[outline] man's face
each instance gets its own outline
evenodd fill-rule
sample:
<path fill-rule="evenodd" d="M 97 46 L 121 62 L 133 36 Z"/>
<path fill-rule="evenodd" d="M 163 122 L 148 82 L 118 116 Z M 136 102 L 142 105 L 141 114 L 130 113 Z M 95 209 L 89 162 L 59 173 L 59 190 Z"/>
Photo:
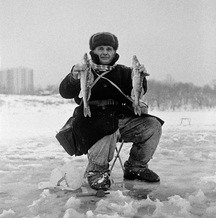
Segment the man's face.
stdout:
<path fill-rule="evenodd" d="M 116 52 L 113 48 L 114 47 L 108 46 L 100 46 L 96 47 L 93 51 L 97 56 L 98 54 L 99 59 L 101 64 L 110 64 L 114 57 Z"/>

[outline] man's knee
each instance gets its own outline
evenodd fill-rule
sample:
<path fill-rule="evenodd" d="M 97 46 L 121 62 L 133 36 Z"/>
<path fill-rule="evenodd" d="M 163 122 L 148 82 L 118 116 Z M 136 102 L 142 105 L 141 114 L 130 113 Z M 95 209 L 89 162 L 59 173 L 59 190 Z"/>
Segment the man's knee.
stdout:
<path fill-rule="evenodd" d="M 161 132 L 162 131 L 162 127 L 161 124 L 157 118 L 153 117 L 149 117 L 147 118 L 149 121 L 148 120 L 150 128 L 154 129 L 156 131 Z"/>
<path fill-rule="evenodd" d="M 143 122 L 143 126 L 144 130 L 149 130 L 149 131 L 161 133 L 162 132 L 162 128 L 161 124 L 157 118 L 153 117 L 147 117 L 145 118 L 144 118 Z"/>
<path fill-rule="evenodd" d="M 144 141 L 151 139 L 149 138 L 153 138 L 158 141 L 160 138 L 162 133 L 162 129 L 161 124 L 157 119 L 158 118 L 152 117 L 145 117 L 143 120 L 142 126 L 141 124 L 139 130 L 136 135 L 135 133 L 135 138 L 134 142 L 137 143 L 146 142 Z"/>

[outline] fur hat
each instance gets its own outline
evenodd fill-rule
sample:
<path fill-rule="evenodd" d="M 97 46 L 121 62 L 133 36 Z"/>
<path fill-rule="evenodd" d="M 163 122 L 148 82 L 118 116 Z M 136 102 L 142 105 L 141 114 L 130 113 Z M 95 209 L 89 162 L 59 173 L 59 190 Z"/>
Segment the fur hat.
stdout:
<path fill-rule="evenodd" d="M 117 50 L 118 48 L 118 41 L 117 37 L 113 34 L 108 32 L 100 32 L 98 33 L 94 33 L 96 34 L 92 35 L 89 41 L 89 44 L 90 50 L 94 50 L 97 46 L 105 45 L 103 46 L 112 46 L 114 50 Z"/>

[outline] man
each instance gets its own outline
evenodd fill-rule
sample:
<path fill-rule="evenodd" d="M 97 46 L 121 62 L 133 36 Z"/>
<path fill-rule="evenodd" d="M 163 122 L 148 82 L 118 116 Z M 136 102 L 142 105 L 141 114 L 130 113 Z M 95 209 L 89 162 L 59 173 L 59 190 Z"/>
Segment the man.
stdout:
<path fill-rule="evenodd" d="M 119 54 L 116 52 L 118 48 L 118 39 L 114 34 L 107 32 L 100 32 L 91 36 L 89 41 L 90 53 L 92 59 L 91 70 L 95 79 L 100 77 L 91 90 L 91 94 L 89 102 L 91 113 L 91 117 L 85 117 L 83 114 L 83 105 L 82 100 L 79 96 L 80 90 L 80 79 L 78 79 L 79 72 L 84 70 L 84 65 L 80 64 L 74 65 L 71 71 L 61 83 L 59 89 L 60 93 L 63 98 L 74 98 L 75 102 L 80 105 L 75 110 L 73 116 L 73 134 L 78 152 L 77 155 L 84 154 L 88 154 L 88 164 L 86 172 L 88 181 L 90 187 L 97 190 L 100 189 L 106 190 L 110 188 L 111 183 L 109 177 L 109 163 L 113 157 L 116 141 L 119 133 L 122 140 L 126 142 L 133 142 L 128 159 L 124 164 L 124 178 L 132 180 L 137 179 L 149 182 L 157 182 L 161 180 L 158 175 L 148 168 L 148 163 L 152 157 L 158 145 L 161 134 L 161 127 L 164 121 L 147 113 L 146 107 L 143 103 L 142 115 L 140 116 L 134 114 L 131 100 L 130 100 L 132 88 L 132 69 L 123 65 L 115 64 L 119 58 Z M 147 90 L 147 81 L 144 77 L 143 86 L 144 94 Z M 140 65 L 139 72 L 146 71 L 143 65 Z"/>

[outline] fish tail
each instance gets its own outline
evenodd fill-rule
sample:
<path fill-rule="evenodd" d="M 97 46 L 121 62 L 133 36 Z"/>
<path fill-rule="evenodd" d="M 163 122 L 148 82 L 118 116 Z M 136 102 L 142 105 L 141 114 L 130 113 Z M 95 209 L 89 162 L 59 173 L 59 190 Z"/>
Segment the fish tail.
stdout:
<path fill-rule="evenodd" d="M 84 116 L 87 117 L 87 116 L 91 117 L 91 113 L 90 108 L 89 106 L 85 107 L 84 108 Z"/>
<path fill-rule="evenodd" d="M 134 107 L 134 113 L 137 115 L 141 116 L 141 107 L 138 105 L 133 105 Z"/>

